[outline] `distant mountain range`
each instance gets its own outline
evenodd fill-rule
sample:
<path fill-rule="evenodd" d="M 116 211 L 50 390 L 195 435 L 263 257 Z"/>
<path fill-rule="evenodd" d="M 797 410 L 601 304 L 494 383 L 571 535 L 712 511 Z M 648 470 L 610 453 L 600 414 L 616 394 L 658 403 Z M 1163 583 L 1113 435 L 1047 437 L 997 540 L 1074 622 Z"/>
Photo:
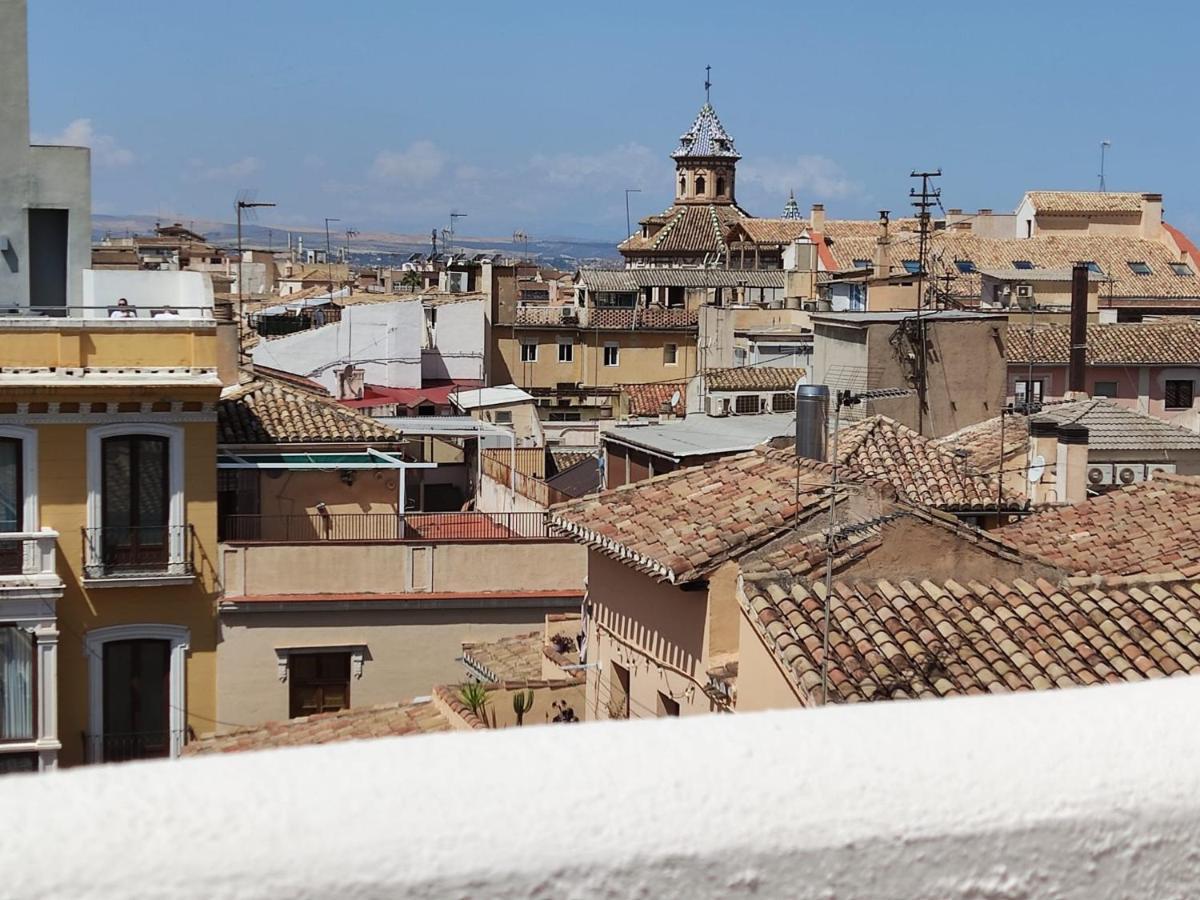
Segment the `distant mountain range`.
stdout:
<path fill-rule="evenodd" d="M 564 269 L 571 269 L 584 265 L 612 266 L 621 260 L 614 243 L 567 238 L 545 238 L 518 244 L 507 238 L 455 236 L 454 249 L 472 253 L 500 253 L 513 256 L 527 256 L 543 264 Z M 429 253 L 431 246 L 430 236 L 364 231 L 352 238 L 351 255 L 356 264 L 399 264 L 414 252 Z M 302 227 L 282 228 L 243 221 L 242 238 L 244 247 L 286 249 L 289 232 L 294 243 L 301 239 L 310 247 L 325 247 L 325 233 L 323 227 Z M 142 215 L 97 215 L 93 216 L 93 239 L 100 240 L 107 236 L 120 237 L 135 234 L 152 234 L 156 224 L 173 224 L 157 217 Z M 189 219 L 180 223 L 220 246 L 236 246 L 236 224 L 202 219 Z M 331 242 L 334 249 L 345 244 L 345 233 L 331 234 Z M 439 234 L 439 250 L 444 249 Z"/>

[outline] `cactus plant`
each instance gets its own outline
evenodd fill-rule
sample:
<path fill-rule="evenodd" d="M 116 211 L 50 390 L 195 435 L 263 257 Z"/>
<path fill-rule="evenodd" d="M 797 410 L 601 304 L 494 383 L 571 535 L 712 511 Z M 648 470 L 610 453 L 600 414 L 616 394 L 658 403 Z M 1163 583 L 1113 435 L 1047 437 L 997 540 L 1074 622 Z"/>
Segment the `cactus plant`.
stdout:
<path fill-rule="evenodd" d="M 514 694 L 512 699 L 513 709 L 516 715 L 518 727 L 523 725 L 524 715 L 532 708 L 534 696 L 532 690 L 527 690 L 524 692 L 519 691 Z"/>

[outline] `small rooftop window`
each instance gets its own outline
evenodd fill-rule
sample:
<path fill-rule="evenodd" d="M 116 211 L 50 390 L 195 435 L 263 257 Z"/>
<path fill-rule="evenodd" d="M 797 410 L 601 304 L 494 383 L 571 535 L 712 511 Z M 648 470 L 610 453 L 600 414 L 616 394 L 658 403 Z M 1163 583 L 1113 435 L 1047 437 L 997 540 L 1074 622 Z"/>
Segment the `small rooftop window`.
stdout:
<path fill-rule="evenodd" d="M 1018 270 L 1031 270 L 1035 268 L 1034 264 L 1030 260 L 1013 260 L 1013 267 Z"/>
<path fill-rule="evenodd" d="M 1097 262 L 1090 260 L 1084 260 L 1079 262 L 1087 267 L 1092 274 L 1103 275 L 1104 273 L 1102 267 Z"/>
<path fill-rule="evenodd" d="M 910 274 L 917 274 L 921 271 L 920 260 L 904 259 L 902 264 L 906 272 Z"/>
<path fill-rule="evenodd" d="M 976 267 L 973 261 L 968 259 L 963 259 L 959 260 L 955 260 L 955 264 L 959 272 L 963 274 L 972 274 L 976 272 Z"/>
<path fill-rule="evenodd" d="M 860 259 L 853 259 L 853 267 L 857 269 L 862 269 L 871 268 L 872 264 L 871 260 L 867 259 Z"/>
<path fill-rule="evenodd" d="M 1175 262 L 1170 264 L 1170 268 L 1175 275 L 1184 277 L 1191 276 L 1194 274 L 1190 266 L 1184 262 Z"/>
<path fill-rule="evenodd" d="M 1145 261 L 1128 261 L 1127 264 L 1133 273 L 1139 275 L 1148 275 L 1152 274 L 1151 268 Z"/>

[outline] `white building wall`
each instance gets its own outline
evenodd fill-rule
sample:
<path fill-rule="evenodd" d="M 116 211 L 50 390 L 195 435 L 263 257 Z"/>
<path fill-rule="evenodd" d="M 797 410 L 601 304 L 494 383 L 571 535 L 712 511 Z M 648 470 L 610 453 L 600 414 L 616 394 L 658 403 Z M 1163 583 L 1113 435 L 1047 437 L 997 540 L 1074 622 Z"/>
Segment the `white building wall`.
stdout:
<path fill-rule="evenodd" d="M 81 303 L 86 309 L 85 315 L 89 317 L 108 318 L 112 307 L 122 296 L 136 310 L 139 318 L 150 317 L 155 310 L 170 308 L 182 317 L 212 317 L 214 294 L 211 278 L 208 273 L 196 271 L 112 270 L 85 269 L 82 274 L 83 295 Z"/>
<path fill-rule="evenodd" d="M 260 343 L 253 350 L 254 363 L 315 379 L 336 395 L 338 371 L 351 363 L 365 370 L 365 382 L 391 387 L 420 387 L 422 383 L 422 343 L 423 313 L 419 299 L 390 303 L 350 306 L 343 309 L 341 321 L 315 329 Z"/>
<path fill-rule="evenodd" d="M 429 308 L 436 310 L 436 327 L 434 333 L 434 346 L 423 351 L 421 373 L 426 380 L 486 380 L 484 358 L 487 332 L 486 305 L 483 299 L 434 304 Z"/>
<path fill-rule="evenodd" d="M 87 148 L 30 146 L 28 91 L 27 0 L 0 0 L 0 245 L 8 245 L 0 250 L 0 309 L 29 305 L 30 252 L 27 211 L 41 207 L 68 210 L 67 266 L 67 305 L 80 306 L 82 293 L 81 271 L 90 265 L 91 235 L 90 152 Z"/>
<path fill-rule="evenodd" d="M 359 896 L 798 898 L 1000 900 L 1200 896 L 1200 757 L 1195 752 L 1200 680 L 1184 677 L 1145 683 L 946 700 L 897 701 L 808 710 L 460 732 L 87 768 L 0 780 L 0 808 L 20 811 L 22 827 L 9 829 L 0 845 L 6 896 L 93 898 L 335 896 L 353 888 Z M 281 823 L 328 821 L 331 809 L 344 813 L 341 827 L 291 828 L 281 841 Z"/>

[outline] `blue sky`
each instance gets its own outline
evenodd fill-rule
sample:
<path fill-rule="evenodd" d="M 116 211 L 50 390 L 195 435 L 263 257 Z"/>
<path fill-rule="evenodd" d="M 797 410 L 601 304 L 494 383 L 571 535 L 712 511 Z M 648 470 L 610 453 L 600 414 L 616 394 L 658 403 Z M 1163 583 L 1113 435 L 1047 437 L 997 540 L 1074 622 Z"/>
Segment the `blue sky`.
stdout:
<path fill-rule="evenodd" d="M 242 187 L 279 204 L 262 222 L 311 226 L 332 215 L 359 229 L 418 233 L 445 226 L 452 206 L 469 213 L 459 232 L 497 237 L 521 228 L 535 237 L 621 238 L 624 230 L 624 187 L 642 188 L 632 199 L 634 218 L 669 206 L 672 186 L 670 152 L 703 101 L 704 65 L 713 65 L 713 103 L 743 156 L 737 185 L 740 204 L 756 215 L 778 215 L 790 187 L 803 208 L 817 200 L 835 217 L 874 216 L 879 208 L 907 211 L 910 169 L 941 167 L 945 207 L 1012 209 L 1025 189 L 1094 189 L 1100 140 L 1109 139 L 1108 189 L 1163 191 L 1167 218 L 1200 238 L 1200 182 L 1193 175 L 1200 134 L 1191 104 L 1200 9 L 1186 2 L 1133 6 L 1107 2 L 907 3 L 494 3 L 421 4 L 396 1 L 214 0 L 202 5 L 133 0 L 30 0 L 31 117 L 37 137 L 92 145 L 94 211 L 224 219 Z"/>

